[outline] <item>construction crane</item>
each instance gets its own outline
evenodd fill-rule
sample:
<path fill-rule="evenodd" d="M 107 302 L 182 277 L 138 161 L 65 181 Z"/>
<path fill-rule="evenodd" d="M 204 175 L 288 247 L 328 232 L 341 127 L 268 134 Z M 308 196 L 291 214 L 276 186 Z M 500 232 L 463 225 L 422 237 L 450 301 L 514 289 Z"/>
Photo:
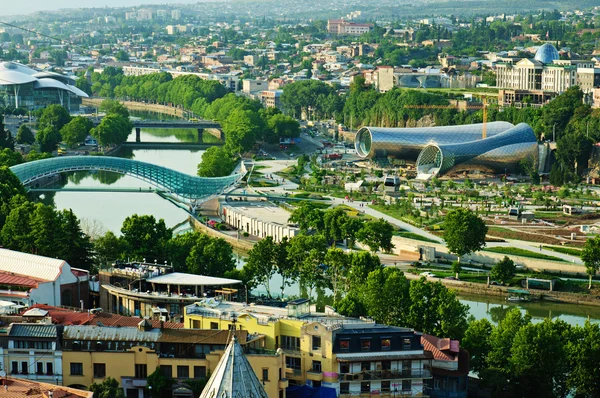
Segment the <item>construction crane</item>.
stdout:
<path fill-rule="evenodd" d="M 458 104 L 452 105 L 405 105 L 404 108 L 415 109 L 478 109 L 476 110 L 483 109 L 482 122 L 482 139 L 485 139 L 487 137 L 487 133 L 486 129 L 487 125 L 487 116 L 488 104 L 486 96 L 482 96 L 482 106 L 468 105 L 462 106 Z"/>

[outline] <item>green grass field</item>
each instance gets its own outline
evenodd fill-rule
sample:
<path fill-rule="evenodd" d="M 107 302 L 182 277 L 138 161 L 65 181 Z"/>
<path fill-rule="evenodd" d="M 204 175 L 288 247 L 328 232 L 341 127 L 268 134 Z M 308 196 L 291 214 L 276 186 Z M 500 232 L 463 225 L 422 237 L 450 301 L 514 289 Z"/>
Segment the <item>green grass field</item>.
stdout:
<path fill-rule="evenodd" d="M 539 253 L 532 251 L 514 247 L 508 247 L 501 246 L 497 247 L 493 247 L 484 249 L 484 251 L 492 252 L 497 253 L 509 255 L 514 255 L 532 258 L 544 260 L 562 262 L 566 261 L 560 258 Z"/>

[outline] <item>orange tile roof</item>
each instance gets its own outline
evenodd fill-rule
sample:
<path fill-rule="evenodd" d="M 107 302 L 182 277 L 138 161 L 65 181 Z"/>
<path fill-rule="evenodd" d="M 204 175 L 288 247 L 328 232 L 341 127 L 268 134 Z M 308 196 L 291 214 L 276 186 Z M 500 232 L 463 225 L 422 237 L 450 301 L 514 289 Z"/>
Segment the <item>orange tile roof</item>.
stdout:
<path fill-rule="evenodd" d="M 444 338 L 438 338 L 438 337 L 426 334 L 421 335 L 421 342 L 423 345 L 425 351 L 429 351 L 433 354 L 434 360 L 449 361 L 453 362 L 458 360 L 458 352 L 454 352 L 450 351 L 451 343 L 450 339 Z"/>
<path fill-rule="evenodd" d="M 5 398 L 20 398 L 24 397 L 31 398 L 48 398 L 49 396 L 48 392 L 52 390 L 53 398 L 93 398 L 93 393 L 92 392 L 61 386 L 24 379 L 7 377 L 0 380 L 0 397 Z"/>

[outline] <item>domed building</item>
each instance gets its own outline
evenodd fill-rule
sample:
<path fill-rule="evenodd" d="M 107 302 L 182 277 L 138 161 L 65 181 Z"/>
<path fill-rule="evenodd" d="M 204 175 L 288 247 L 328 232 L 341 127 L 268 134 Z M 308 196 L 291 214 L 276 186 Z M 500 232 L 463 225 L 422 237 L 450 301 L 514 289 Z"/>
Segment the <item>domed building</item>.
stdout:
<path fill-rule="evenodd" d="M 546 43 L 537 49 L 534 59 L 544 64 L 552 64 L 554 60 L 559 60 L 560 58 L 559 54 L 557 50 L 551 43 Z"/>

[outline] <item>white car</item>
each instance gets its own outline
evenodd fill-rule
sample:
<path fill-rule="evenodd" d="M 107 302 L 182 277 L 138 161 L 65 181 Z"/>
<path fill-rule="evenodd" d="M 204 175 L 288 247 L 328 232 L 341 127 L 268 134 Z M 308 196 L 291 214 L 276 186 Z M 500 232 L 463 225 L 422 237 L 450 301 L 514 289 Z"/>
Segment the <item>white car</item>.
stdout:
<path fill-rule="evenodd" d="M 423 276 L 427 278 L 434 277 L 436 277 L 434 276 L 436 275 L 431 272 L 424 272 L 419 275 L 422 276 Z"/>

